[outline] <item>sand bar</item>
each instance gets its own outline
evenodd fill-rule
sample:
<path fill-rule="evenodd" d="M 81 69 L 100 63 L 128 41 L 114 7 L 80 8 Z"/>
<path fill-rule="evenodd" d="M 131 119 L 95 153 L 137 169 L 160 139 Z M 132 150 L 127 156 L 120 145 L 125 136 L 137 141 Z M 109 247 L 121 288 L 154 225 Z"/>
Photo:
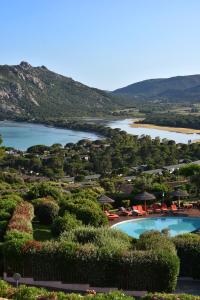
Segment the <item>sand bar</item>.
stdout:
<path fill-rule="evenodd" d="M 187 134 L 191 134 L 195 133 L 200 134 L 200 130 L 188 128 L 184 128 L 174 127 L 161 126 L 150 124 L 136 123 L 138 124 L 134 123 L 133 123 L 129 125 L 134 128 L 145 128 L 161 130 L 173 132 L 183 133 Z"/>

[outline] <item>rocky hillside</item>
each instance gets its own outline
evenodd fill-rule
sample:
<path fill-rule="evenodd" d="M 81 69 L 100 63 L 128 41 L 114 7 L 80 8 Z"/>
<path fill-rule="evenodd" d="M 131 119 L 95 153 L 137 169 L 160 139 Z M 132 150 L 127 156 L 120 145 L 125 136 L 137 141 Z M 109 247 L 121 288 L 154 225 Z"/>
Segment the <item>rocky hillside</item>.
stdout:
<path fill-rule="evenodd" d="M 180 76 L 162 79 L 154 79 L 138 82 L 116 90 L 112 93 L 119 95 L 125 95 L 130 96 L 136 99 L 150 99 L 157 100 L 159 99 L 173 102 L 178 101 L 182 102 L 185 101 L 195 102 L 196 101 L 200 102 L 200 75 L 192 75 L 188 76 Z"/>
<path fill-rule="evenodd" d="M 4 65 L 0 66 L 0 117 L 18 116 L 39 117 L 52 117 L 73 116 L 96 115 L 109 112 L 116 107 L 115 102 L 112 95 L 100 90 L 88 87 L 70 78 L 59 75 L 49 70 L 45 66 L 37 67 L 33 67 L 26 62 L 22 62 L 18 65 L 12 65 L 14 66 Z"/>

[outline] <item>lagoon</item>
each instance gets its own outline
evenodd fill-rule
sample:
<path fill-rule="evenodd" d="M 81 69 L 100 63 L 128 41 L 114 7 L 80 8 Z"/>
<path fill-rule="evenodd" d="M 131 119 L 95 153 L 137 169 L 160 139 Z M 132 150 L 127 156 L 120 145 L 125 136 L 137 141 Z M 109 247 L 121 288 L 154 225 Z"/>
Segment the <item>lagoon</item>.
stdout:
<path fill-rule="evenodd" d="M 159 129 L 151 128 L 132 127 L 129 125 L 133 124 L 134 120 L 135 119 L 124 119 L 126 120 L 121 120 L 108 122 L 108 126 L 112 128 L 120 128 L 120 129 L 125 131 L 130 134 L 135 135 L 141 136 L 142 135 L 148 135 L 152 138 L 160 137 L 160 139 L 164 139 L 173 140 L 177 143 L 183 143 L 187 144 L 189 140 L 193 141 L 198 140 L 200 139 L 200 134 L 195 133 L 191 134 L 181 133 L 163 130 Z"/>
<path fill-rule="evenodd" d="M 3 138 L 3 145 L 21 150 L 25 150 L 29 147 L 38 144 L 51 145 L 55 143 L 59 143 L 63 145 L 67 143 L 75 143 L 82 139 L 87 139 L 94 140 L 102 138 L 100 135 L 93 133 L 67 129 L 53 127 L 47 126 L 40 124 L 35 124 L 22 122 L 4 121 L 0 121 L 0 133 Z M 189 140 L 195 140 L 200 139 L 200 134 L 189 134 L 173 132 L 151 128 L 134 128 L 130 126 L 133 123 L 134 119 L 122 119 L 124 120 L 106 121 L 107 120 L 95 121 L 95 122 L 103 124 L 112 128 L 119 128 L 125 131 L 130 134 L 141 136 L 142 135 L 148 135 L 152 138 L 159 137 L 162 139 L 166 139 L 173 140 L 178 143 L 188 143 Z"/>
<path fill-rule="evenodd" d="M 13 147 L 20 150 L 25 150 L 29 147 L 38 144 L 42 144 L 50 146 L 55 143 L 59 143 L 63 145 L 67 143 L 75 143 L 82 139 L 86 139 L 95 140 L 101 138 L 97 134 L 93 133 L 79 131 L 52 127 L 47 126 L 39 124 L 13 122 L 11 121 L 0 121 L 0 133 L 3 139 L 3 145 L 9 147 Z"/>

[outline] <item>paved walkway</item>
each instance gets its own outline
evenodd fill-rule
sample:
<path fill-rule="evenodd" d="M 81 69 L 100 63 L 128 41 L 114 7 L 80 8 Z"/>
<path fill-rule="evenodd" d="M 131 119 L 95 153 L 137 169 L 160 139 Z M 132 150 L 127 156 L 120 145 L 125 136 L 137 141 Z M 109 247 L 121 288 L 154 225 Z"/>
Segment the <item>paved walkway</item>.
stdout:
<path fill-rule="evenodd" d="M 31 286 L 44 287 L 48 289 L 56 291 L 57 290 L 63 291 L 67 293 L 71 293 L 72 292 L 84 294 L 88 290 L 96 290 L 94 291 L 101 293 L 99 292 L 106 293 L 104 292 L 115 291 L 119 289 L 112 287 L 100 288 L 102 287 L 92 287 L 87 284 L 70 284 L 62 283 L 58 281 L 35 281 L 31 278 L 21 278 L 20 282 L 18 283 L 23 284 L 25 284 Z M 176 290 L 173 294 L 189 294 L 197 296 L 197 295 L 200 296 L 200 280 L 193 280 L 190 278 L 179 278 Z M 147 293 L 144 291 L 124 291 L 125 294 L 137 297 L 141 297 L 145 295 Z M 9 277 L 5 278 L 5 280 L 10 283 L 14 285 L 15 285 L 13 278 Z"/>
<path fill-rule="evenodd" d="M 175 293 L 184 293 L 193 295 L 200 296 L 200 280 L 193 280 L 189 278 L 182 278 L 178 280 L 177 288 Z"/>

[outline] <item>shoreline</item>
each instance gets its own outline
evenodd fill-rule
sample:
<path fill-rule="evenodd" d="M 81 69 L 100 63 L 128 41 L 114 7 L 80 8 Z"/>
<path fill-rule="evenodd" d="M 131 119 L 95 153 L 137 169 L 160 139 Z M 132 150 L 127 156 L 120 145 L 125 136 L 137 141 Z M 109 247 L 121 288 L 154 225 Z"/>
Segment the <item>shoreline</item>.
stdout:
<path fill-rule="evenodd" d="M 188 134 L 192 134 L 197 133 L 195 134 L 200 134 L 200 130 L 197 129 L 185 128 L 163 126 L 151 124 L 137 123 L 132 123 L 131 122 L 130 127 L 135 128 L 145 128 L 161 130 L 172 132 L 183 133 Z"/>

